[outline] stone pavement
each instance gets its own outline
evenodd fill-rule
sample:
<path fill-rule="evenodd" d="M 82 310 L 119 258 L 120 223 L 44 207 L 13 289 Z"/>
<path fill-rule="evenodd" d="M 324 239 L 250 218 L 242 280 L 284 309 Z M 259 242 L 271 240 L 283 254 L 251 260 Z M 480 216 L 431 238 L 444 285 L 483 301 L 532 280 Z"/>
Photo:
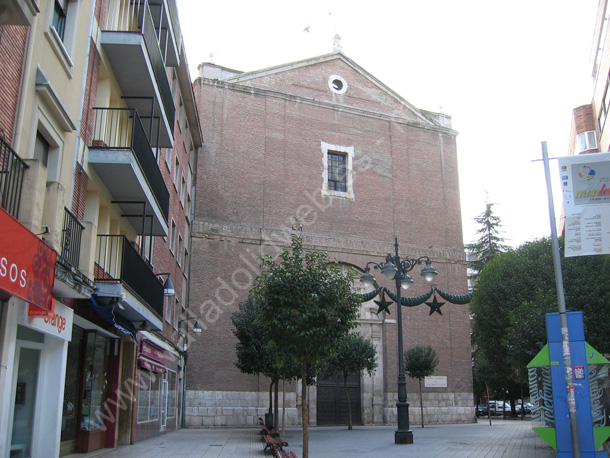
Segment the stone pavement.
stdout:
<path fill-rule="evenodd" d="M 413 426 L 414 444 L 406 445 L 394 445 L 394 426 L 356 426 L 351 432 L 345 427 L 310 427 L 309 454 L 311 458 L 339 458 L 386 457 L 435 458 L 439 457 L 468 458 L 555 458 L 556 454 L 543 440 L 533 432 L 529 420 L 492 420 L 492 427 L 486 419 L 480 419 L 477 424 L 431 425 L 424 428 Z M 95 454 L 101 458 L 233 458 L 269 457 L 263 453 L 263 444 L 258 434 L 259 428 L 254 426 L 247 429 L 192 429 L 175 431 L 128 446 Z M 286 449 L 302 457 L 302 434 L 300 429 L 286 430 L 285 438 L 290 444 Z M 85 455 L 73 455 L 81 458 Z"/>

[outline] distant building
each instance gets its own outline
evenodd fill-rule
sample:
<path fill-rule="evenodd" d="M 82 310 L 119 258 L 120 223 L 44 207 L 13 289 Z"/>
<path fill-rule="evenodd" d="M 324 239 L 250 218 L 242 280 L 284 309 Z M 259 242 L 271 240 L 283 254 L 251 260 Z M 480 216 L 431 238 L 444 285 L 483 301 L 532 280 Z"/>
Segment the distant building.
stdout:
<path fill-rule="evenodd" d="M 460 208 L 456 139 L 450 116 L 418 109 L 337 49 L 331 54 L 246 73 L 207 63 L 201 64 L 194 88 L 206 142 L 198 163 L 198 182 L 192 246 L 191 303 L 204 330 L 188 347 L 186 426 L 192 427 L 253 425 L 268 407 L 268 379 L 241 374 L 235 365 L 235 340 L 230 317 L 246 297 L 258 272 L 257 258 L 264 253 L 275 254 L 290 241 L 289 228 L 296 217 L 303 223 L 306 248 L 328 251 L 332 259 L 361 272 L 368 261 L 382 261 L 398 237 L 402 256 L 429 256 L 439 273 L 432 284 L 458 295 L 468 293 Z M 426 305 L 404 309 L 405 348 L 430 343 L 440 355 L 440 364 L 424 391 L 426 423 L 467 422 L 474 420 L 469 315 L 467 305 L 445 304 L 438 315 Z M 357 424 L 396 423 L 397 357 L 395 306 L 390 306 L 391 313 L 376 313 L 379 307 L 371 300 L 360 307 L 359 331 L 372 340 L 378 351 L 379 367 L 373 376 L 357 376 L 349 380 Z M 311 424 L 337 424 L 345 421 L 341 380 L 320 380 L 309 395 Z M 287 424 L 296 425 L 301 421 L 296 384 L 286 383 Z M 415 281 L 408 294 L 415 297 L 431 290 L 415 268 L 411 273 Z M 418 406 L 417 382 L 408 378 L 408 400 Z M 419 422 L 419 409 L 411 408 L 411 422 Z"/>

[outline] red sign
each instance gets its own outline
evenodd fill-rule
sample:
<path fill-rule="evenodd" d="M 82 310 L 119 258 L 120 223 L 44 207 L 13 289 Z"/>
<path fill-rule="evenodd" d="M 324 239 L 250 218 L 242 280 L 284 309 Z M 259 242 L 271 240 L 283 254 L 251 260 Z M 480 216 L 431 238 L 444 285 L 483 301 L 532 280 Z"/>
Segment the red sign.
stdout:
<path fill-rule="evenodd" d="M 142 355 L 159 362 L 164 363 L 164 351 L 157 347 L 147 340 L 143 340 L 141 343 L 141 353 Z"/>
<path fill-rule="evenodd" d="M 29 304 L 28 311 L 28 316 L 33 317 L 53 317 L 55 314 L 55 300 L 53 297 L 52 300 L 51 309 L 49 310 L 42 309 L 32 304 Z"/>
<path fill-rule="evenodd" d="M 51 310 L 57 253 L 2 208 L 0 208 L 0 299 L 15 296 L 24 300 L 44 310 Z"/>
<path fill-rule="evenodd" d="M 150 371 L 151 371 L 164 374 L 168 370 L 163 366 L 159 365 L 148 360 L 143 358 L 139 358 L 140 367 L 141 367 Z"/>

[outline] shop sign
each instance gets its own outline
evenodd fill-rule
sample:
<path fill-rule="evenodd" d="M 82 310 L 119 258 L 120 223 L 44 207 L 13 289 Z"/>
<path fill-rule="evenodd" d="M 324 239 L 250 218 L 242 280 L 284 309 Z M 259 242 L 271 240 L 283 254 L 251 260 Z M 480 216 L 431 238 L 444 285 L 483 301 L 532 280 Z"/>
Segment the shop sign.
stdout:
<path fill-rule="evenodd" d="M 164 363 L 165 360 L 164 355 L 164 351 L 146 340 L 143 340 L 141 344 L 141 354 L 151 359 L 159 362 Z"/>
<path fill-rule="evenodd" d="M 168 371 L 167 370 L 164 366 L 159 365 L 153 362 L 143 358 L 139 358 L 140 367 L 147 370 L 159 373 L 164 374 Z"/>
<path fill-rule="evenodd" d="M 39 309 L 31 305 L 27 308 L 25 308 L 20 320 L 20 324 L 47 334 L 69 341 L 71 340 L 74 310 L 59 302 L 55 302 L 55 312 L 51 315 L 44 316 L 39 315 Z M 34 315 L 30 314 L 34 311 Z"/>
<path fill-rule="evenodd" d="M 0 208 L 0 300 L 14 296 L 45 310 L 50 310 L 52 306 L 52 299 L 57 253 L 2 208 Z"/>

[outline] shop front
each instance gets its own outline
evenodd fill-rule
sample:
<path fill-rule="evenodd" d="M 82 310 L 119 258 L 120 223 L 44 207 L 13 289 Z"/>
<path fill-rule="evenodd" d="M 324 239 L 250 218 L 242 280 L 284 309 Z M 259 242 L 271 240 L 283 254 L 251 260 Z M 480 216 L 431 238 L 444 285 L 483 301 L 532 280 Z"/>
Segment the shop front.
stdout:
<path fill-rule="evenodd" d="M 179 355 L 171 346 L 152 334 L 147 332 L 140 333 L 141 337 L 138 356 L 137 373 L 138 386 L 136 425 L 135 430 L 135 441 L 139 441 L 163 432 L 177 429 L 178 423 L 178 371 Z"/>
<path fill-rule="evenodd" d="M 57 393 L 63 393 L 66 362 L 67 344 L 71 337 L 73 312 L 70 308 L 52 298 L 57 253 L 0 207 L 0 455 L 9 457 L 54 456 L 54 451 L 58 449 L 59 425 L 58 417 L 61 411 L 61 397 Z"/>

